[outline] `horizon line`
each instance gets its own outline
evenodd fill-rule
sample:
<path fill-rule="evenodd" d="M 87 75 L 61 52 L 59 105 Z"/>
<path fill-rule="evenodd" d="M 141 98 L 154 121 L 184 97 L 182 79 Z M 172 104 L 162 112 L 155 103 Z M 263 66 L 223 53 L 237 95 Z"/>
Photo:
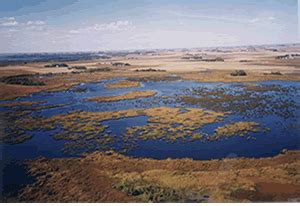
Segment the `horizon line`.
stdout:
<path fill-rule="evenodd" d="M 0 55 L 21 54 L 42 54 L 42 53 L 46 54 L 50 54 L 69 53 L 97 53 L 104 52 L 102 53 L 115 52 L 130 52 L 141 51 L 160 50 L 169 50 L 186 49 L 190 49 L 190 50 L 194 49 L 198 49 L 221 48 L 231 48 L 238 47 L 265 46 L 270 46 L 289 45 L 300 44 L 300 40 L 299 42 L 295 42 L 277 43 L 255 44 L 248 44 L 250 45 L 244 44 L 239 45 L 221 46 L 213 46 L 193 47 L 187 47 L 159 48 L 132 49 L 123 49 L 117 50 L 113 49 L 95 50 L 84 51 L 80 50 L 68 51 L 54 51 L 28 52 L 0 52 Z"/>

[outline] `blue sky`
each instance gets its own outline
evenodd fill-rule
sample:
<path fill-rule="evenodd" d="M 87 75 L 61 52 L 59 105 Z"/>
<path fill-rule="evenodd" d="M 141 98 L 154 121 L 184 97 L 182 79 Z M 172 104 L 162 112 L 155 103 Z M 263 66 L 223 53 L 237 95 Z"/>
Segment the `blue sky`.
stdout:
<path fill-rule="evenodd" d="M 298 12 L 297 0 L 151 0 L 40 0 L 0 0 L 0 52 L 42 52 L 75 51 L 110 50 L 166 48 L 180 48 L 258 44 L 281 43 L 297 42 Z"/>

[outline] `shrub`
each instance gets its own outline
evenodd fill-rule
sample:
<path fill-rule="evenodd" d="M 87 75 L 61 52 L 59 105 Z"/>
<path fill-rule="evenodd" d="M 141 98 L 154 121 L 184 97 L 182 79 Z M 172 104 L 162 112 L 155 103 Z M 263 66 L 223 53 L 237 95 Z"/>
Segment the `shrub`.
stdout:
<path fill-rule="evenodd" d="M 229 75 L 234 76 L 245 76 L 248 74 L 243 70 L 237 70 L 235 71 L 234 71 Z"/>
<path fill-rule="evenodd" d="M 1 82 L 3 82 L 7 84 L 13 84 L 29 86 L 41 86 L 45 85 L 45 83 L 40 81 L 36 81 L 31 78 L 33 76 L 31 75 L 18 75 L 14 76 L 10 76 L 1 78 Z"/>

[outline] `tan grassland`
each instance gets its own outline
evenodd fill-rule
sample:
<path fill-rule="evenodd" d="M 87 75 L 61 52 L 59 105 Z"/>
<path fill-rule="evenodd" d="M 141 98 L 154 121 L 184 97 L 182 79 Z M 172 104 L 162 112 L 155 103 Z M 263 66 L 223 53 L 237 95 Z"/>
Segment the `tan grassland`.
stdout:
<path fill-rule="evenodd" d="M 44 66 L 50 62 L 20 64 L 22 65 L 12 65 L 0 67 L 0 77 L 24 74 L 47 74 L 51 73 L 56 74 L 51 76 L 38 78 L 38 80 L 44 82 L 45 86 L 25 86 L 0 83 L 0 99 L 11 99 L 20 96 L 22 96 L 41 91 L 48 91 L 65 90 L 81 82 L 90 82 L 117 77 L 145 77 L 160 78 L 172 75 L 177 75 L 179 79 L 208 82 L 245 82 L 256 81 L 277 80 L 300 81 L 300 59 L 275 59 L 276 56 L 287 54 L 284 52 L 273 52 L 260 49 L 256 51 L 239 51 L 233 50 L 230 52 L 205 52 L 195 51 L 190 53 L 202 55 L 207 55 L 210 57 L 220 57 L 224 59 L 224 62 L 216 62 L 194 61 L 183 59 L 182 58 L 187 52 L 178 51 L 158 52 L 154 55 L 130 55 L 123 57 L 114 57 L 108 60 L 100 59 L 70 62 L 69 65 L 74 66 L 85 66 L 89 69 L 100 67 L 109 67 L 113 70 L 110 72 L 78 73 L 74 73 L 74 69 L 58 68 L 44 68 Z M 135 72 L 136 69 L 147 68 L 151 68 L 156 69 L 162 69 L 168 72 Z M 247 72 L 247 76 L 230 76 L 231 72 L 238 69 L 242 69 Z M 132 66 L 124 67 L 118 67 L 112 66 L 111 62 L 119 62 L 130 63 Z M 285 50 L 287 51 L 297 53 L 300 48 L 294 47 Z M 271 72 L 279 72 L 283 75 L 271 75 Z M 248 60 L 242 63 L 241 60 Z"/>

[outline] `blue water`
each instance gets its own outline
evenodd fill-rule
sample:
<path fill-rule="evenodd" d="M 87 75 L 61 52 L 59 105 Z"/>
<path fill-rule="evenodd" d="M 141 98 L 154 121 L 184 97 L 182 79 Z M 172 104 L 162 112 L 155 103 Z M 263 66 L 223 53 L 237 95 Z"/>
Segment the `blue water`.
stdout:
<path fill-rule="evenodd" d="M 137 157 L 148 157 L 157 159 L 174 158 L 182 158 L 187 157 L 202 160 L 230 157 L 260 157 L 273 156 L 277 154 L 283 149 L 300 150 L 299 122 L 300 110 L 300 97 L 299 92 L 300 86 L 300 82 L 270 81 L 266 82 L 254 82 L 258 85 L 276 85 L 291 92 L 265 92 L 264 95 L 269 95 L 266 104 L 271 112 L 266 114 L 256 115 L 244 115 L 233 111 L 225 117 L 223 121 L 210 124 L 196 130 L 209 134 L 213 134 L 214 129 L 230 122 L 241 121 L 254 121 L 259 123 L 264 128 L 270 128 L 270 131 L 263 131 L 255 133 L 250 133 L 244 137 L 237 136 L 228 138 L 222 138 L 217 141 L 205 141 L 199 140 L 191 142 L 183 142 L 179 140 L 172 143 L 166 142 L 163 140 L 139 140 L 138 137 L 131 137 L 135 140 L 134 146 L 124 153 L 127 155 Z M 188 94 L 187 90 L 193 88 L 206 87 L 208 90 L 218 88 L 225 89 L 227 94 L 234 94 L 244 90 L 240 83 L 202 83 L 190 81 L 176 81 L 142 82 L 142 87 L 110 90 L 105 88 L 105 84 L 119 80 L 123 78 L 116 78 L 118 79 L 107 80 L 91 83 L 80 84 L 66 91 L 56 92 L 42 92 L 23 97 L 18 98 L 12 101 L 24 101 L 45 102 L 40 105 L 57 106 L 56 107 L 30 111 L 32 116 L 50 117 L 54 115 L 63 114 L 71 111 L 78 110 L 93 112 L 116 111 L 120 110 L 149 108 L 159 106 L 178 107 L 182 108 L 182 113 L 186 107 L 201 107 L 196 105 L 186 103 L 178 100 L 179 96 Z M 64 147 L 68 140 L 54 140 L 53 134 L 60 132 L 60 128 L 47 131 L 31 131 L 33 138 L 18 144 L 11 145 L 7 144 L 0 144 L 3 176 L 5 180 L 1 183 L 8 188 L 15 184 L 15 180 L 11 177 L 18 174 L 12 171 L 13 165 L 18 165 L 19 161 L 41 157 L 54 158 L 79 156 L 81 152 L 69 154 L 64 152 Z M 148 116 L 138 116 L 124 119 L 103 121 L 102 124 L 108 126 L 106 132 L 113 136 L 114 140 L 111 147 L 116 150 L 121 150 L 123 144 L 130 144 L 131 142 L 126 143 L 122 141 L 122 135 L 128 127 L 137 126 L 141 126 L 147 124 Z M 86 101 L 85 99 L 90 97 L 119 95 L 134 90 L 153 90 L 157 92 L 156 96 L 131 100 L 126 100 L 115 102 L 101 103 Z M 0 112 L 15 112 L 25 109 L 22 107 L 0 107 Z M 278 108 L 273 105 L 277 102 L 289 101 L 295 104 L 287 108 Z M 16 169 L 20 177 L 26 176 L 22 169 Z M 289 115 L 288 117 L 280 115 L 285 109 Z M 25 183 L 31 181 L 23 179 Z M 253 94 L 259 94 L 259 92 L 253 92 Z M 16 181 L 20 183 L 23 181 Z"/>

